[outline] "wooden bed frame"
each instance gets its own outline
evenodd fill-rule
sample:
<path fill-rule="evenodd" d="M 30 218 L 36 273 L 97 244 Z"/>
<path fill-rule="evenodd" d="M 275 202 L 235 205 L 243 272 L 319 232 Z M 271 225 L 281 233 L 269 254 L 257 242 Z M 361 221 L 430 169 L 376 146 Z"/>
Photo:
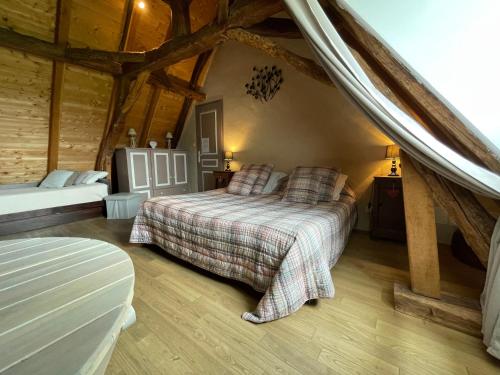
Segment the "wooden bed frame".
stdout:
<path fill-rule="evenodd" d="M 26 231 L 43 228 L 51 226 L 105 215 L 105 200 L 91 202 L 50 208 L 0 215 L 0 236 Z"/>

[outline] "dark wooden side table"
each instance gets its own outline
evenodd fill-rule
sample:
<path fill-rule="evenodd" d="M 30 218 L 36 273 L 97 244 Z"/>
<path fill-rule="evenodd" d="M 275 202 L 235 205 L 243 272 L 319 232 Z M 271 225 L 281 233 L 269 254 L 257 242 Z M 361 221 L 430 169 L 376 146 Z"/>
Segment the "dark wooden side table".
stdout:
<path fill-rule="evenodd" d="M 402 182 L 401 177 L 377 176 L 374 178 L 371 205 L 370 235 L 374 238 L 387 239 L 398 241 L 406 241 L 406 233 L 404 208 Z"/>
<path fill-rule="evenodd" d="M 231 171 L 213 171 L 213 173 L 215 180 L 215 189 L 223 188 L 228 186 L 229 183 L 235 172 Z"/>

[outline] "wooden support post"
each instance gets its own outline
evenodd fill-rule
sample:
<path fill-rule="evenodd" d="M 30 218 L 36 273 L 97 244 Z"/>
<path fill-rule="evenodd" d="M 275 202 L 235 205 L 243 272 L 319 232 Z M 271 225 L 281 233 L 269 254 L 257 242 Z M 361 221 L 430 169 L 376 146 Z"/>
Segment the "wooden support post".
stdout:
<path fill-rule="evenodd" d="M 442 299 L 437 299 L 425 297 L 412 292 L 407 286 L 395 282 L 394 289 L 395 309 L 406 314 L 426 319 L 447 327 L 452 328 L 476 337 L 481 337 L 481 322 L 482 320 L 479 302 L 466 298 L 443 294 Z"/>
<path fill-rule="evenodd" d="M 431 192 L 428 186 L 413 165 L 408 156 L 405 152 L 401 151 L 402 176 L 408 250 L 410 270 L 411 288 L 413 292 L 429 297 L 440 298 L 440 278 L 434 205 Z"/>
<path fill-rule="evenodd" d="M 138 145 L 141 147 L 146 147 L 147 141 L 148 140 L 152 123 L 156 109 L 161 93 L 161 89 L 157 86 L 153 87 L 150 102 L 144 123 Z"/>
<path fill-rule="evenodd" d="M 62 91 L 64 80 L 64 74 L 65 66 L 64 62 L 57 61 L 53 61 L 51 96 L 49 119 L 48 153 L 47 164 L 47 172 L 57 169 L 58 165 L 60 130 L 61 107 Z M 56 14 L 56 26 L 54 34 L 55 44 L 63 47 L 67 44 L 69 33 L 71 5 L 72 0 L 58 0 Z"/>

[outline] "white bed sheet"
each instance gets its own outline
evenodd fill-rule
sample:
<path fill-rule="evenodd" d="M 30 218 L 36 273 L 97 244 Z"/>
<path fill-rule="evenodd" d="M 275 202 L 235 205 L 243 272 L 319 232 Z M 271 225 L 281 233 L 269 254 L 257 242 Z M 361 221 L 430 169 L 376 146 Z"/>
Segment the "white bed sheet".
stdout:
<path fill-rule="evenodd" d="M 78 185 L 61 188 L 49 188 L 27 187 L 8 189 L 0 189 L 0 215 L 15 213 L 34 210 L 92 202 L 101 200 L 108 195 L 108 185 L 100 183 L 95 183 L 86 185 Z"/>

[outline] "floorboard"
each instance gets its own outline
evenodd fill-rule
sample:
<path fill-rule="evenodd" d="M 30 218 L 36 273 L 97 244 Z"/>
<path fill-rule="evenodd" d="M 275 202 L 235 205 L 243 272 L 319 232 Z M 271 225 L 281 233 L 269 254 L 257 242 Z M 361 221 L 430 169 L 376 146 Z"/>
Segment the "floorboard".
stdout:
<path fill-rule="evenodd" d="M 306 305 L 292 316 L 273 322 L 257 325 L 241 320 L 240 314 L 255 307 L 260 295 L 247 286 L 215 276 L 165 254 L 160 249 L 127 243 L 132 221 L 97 218 L 0 238 L 67 236 L 96 238 L 115 244 L 128 252 L 134 263 L 136 274 L 134 306 L 137 313 L 137 323 L 122 333 L 107 371 L 107 375 L 150 374 L 454 374 L 500 374 L 500 362 L 486 354 L 481 340 L 441 326 L 396 312 L 393 308 L 392 290 L 394 281 L 408 281 L 408 262 L 405 246 L 397 243 L 371 240 L 365 232 L 354 232 L 344 254 L 332 272 L 336 289 L 336 298 Z M 452 257 L 449 248 L 441 246 L 440 251 L 443 290 L 478 298 L 484 281 L 484 273 L 460 263 Z"/>

